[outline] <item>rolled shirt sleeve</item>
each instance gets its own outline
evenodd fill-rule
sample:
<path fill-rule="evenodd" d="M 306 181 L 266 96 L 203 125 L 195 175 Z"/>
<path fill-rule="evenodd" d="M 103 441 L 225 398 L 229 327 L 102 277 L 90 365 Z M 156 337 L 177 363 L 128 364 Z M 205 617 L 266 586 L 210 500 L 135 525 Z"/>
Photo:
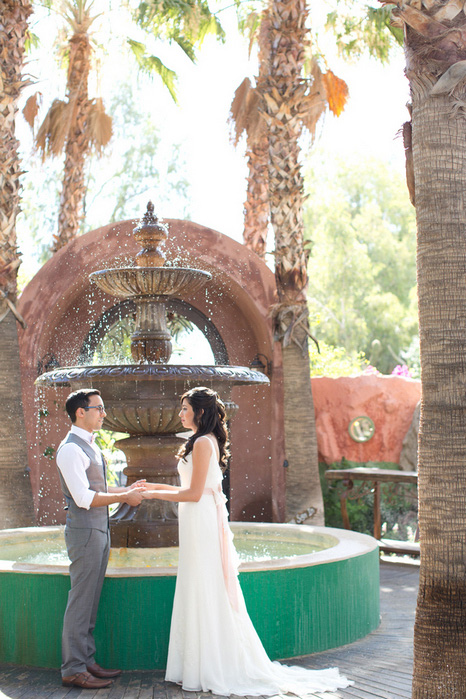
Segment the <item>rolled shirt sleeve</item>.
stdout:
<path fill-rule="evenodd" d="M 96 492 L 90 489 L 86 471 L 90 464 L 90 460 L 82 449 L 74 443 L 70 442 L 63 445 L 59 450 L 57 457 L 57 464 L 73 499 L 77 506 L 89 510 Z"/>

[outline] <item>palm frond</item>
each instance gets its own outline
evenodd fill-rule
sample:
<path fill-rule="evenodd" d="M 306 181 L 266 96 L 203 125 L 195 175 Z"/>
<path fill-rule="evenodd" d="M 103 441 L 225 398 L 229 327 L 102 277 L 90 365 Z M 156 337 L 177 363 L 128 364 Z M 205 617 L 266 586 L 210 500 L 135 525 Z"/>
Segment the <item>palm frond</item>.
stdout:
<path fill-rule="evenodd" d="M 28 29 L 26 33 L 25 48 L 26 53 L 29 53 L 33 49 L 37 48 L 40 44 L 40 40 L 38 36 L 29 29 Z"/>
<path fill-rule="evenodd" d="M 140 2 L 135 15 L 135 22 L 146 31 L 151 31 L 157 38 L 161 38 L 178 43 L 181 47 L 186 42 L 194 47 L 201 45 L 207 34 L 213 34 L 223 41 L 225 35 L 223 28 L 216 15 L 212 14 L 206 0 L 146 0 L 146 2 Z"/>
<path fill-rule="evenodd" d="M 165 66 L 161 60 L 157 57 L 152 55 L 145 54 L 145 46 L 140 42 L 128 39 L 128 43 L 132 51 L 141 70 L 150 76 L 157 74 L 169 91 L 175 103 L 177 103 L 176 84 L 177 75 L 174 71 Z"/>
<path fill-rule="evenodd" d="M 229 121 L 230 125 L 230 139 L 234 146 L 237 146 L 243 132 L 247 132 L 248 146 L 250 148 L 257 144 L 264 134 L 266 130 L 266 124 L 262 113 L 260 96 L 257 89 L 253 88 L 249 79 L 246 77 L 236 91 L 230 109 Z"/>
<path fill-rule="evenodd" d="M 36 147 L 42 154 L 43 159 L 49 156 L 56 156 L 61 154 L 69 131 L 70 123 L 70 104 L 57 99 L 54 100 L 43 121 L 39 129 L 36 140 Z"/>
<path fill-rule="evenodd" d="M 243 133 L 247 128 L 248 123 L 247 110 L 247 100 L 249 92 L 253 89 L 249 78 L 245 78 L 236 90 L 234 96 L 230 109 L 229 120 L 231 128 L 230 139 L 234 146 L 237 146 L 240 139 Z"/>
<path fill-rule="evenodd" d="M 241 33 L 243 35 L 249 40 L 248 49 L 248 55 L 251 56 L 253 46 L 258 41 L 261 22 L 261 14 L 255 11 L 251 11 L 246 15 L 238 20 L 238 26 Z"/>
<path fill-rule="evenodd" d="M 348 87 L 345 81 L 339 78 L 329 69 L 322 77 L 325 88 L 329 108 L 331 112 L 337 116 L 339 116 L 345 107 L 348 97 Z"/>
<path fill-rule="evenodd" d="M 225 38 L 225 33 L 221 24 L 218 19 L 215 15 L 210 15 L 202 18 L 199 24 L 199 28 L 197 33 L 197 37 L 196 44 L 202 45 L 205 38 L 208 34 L 214 35 L 218 38 L 223 42 Z"/>
<path fill-rule="evenodd" d="M 387 4 L 387 6 L 378 8 L 366 6 L 363 13 L 352 7 L 346 12 L 339 9 L 327 14 L 326 28 L 331 29 L 335 37 L 338 50 L 341 56 L 352 58 L 357 58 L 367 53 L 384 63 L 388 61 L 391 49 L 397 44 L 403 46 L 403 30 L 391 24 L 391 11 L 393 7 Z"/>
<path fill-rule="evenodd" d="M 89 110 L 89 117 L 88 134 L 91 145 L 93 146 L 97 153 L 101 153 L 103 148 L 108 144 L 113 134 L 112 123 L 112 118 L 106 112 L 101 98 L 97 98 L 91 102 Z"/>
<path fill-rule="evenodd" d="M 167 312 L 167 323 L 170 333 L 175 341 L 178 340 L 183 331 L 192 331 L 195 325 L 187 318 L 175 312 Z"/>
<path fill-rule="evenodd" d="M 37 92 L 29 97 L 22 111 L 24 118 L 29 125 L 33 130 L 35 120 L 42 102 L 42 92 Z"/>
<path fill-rule="evenodd" d="M 91 11 L 94 4 L 94 0 L 86 1 L 88 0 L 65 0 L 63 3 L 63 9 L 62 14 L 63 16 L 70 26 L 74 34 L 87 34 L 91 25 L 102 13 L 92 16 L 91 15 Z"/>
<path fill-rule="evenodd" d="M 194 63 L 196 59 L 196 55 L 195 48 L 192 42 L 187 39 L 184 36 L 174 37 L 174 40 L 177 44 L 183 51 L 190 60 Z"/>

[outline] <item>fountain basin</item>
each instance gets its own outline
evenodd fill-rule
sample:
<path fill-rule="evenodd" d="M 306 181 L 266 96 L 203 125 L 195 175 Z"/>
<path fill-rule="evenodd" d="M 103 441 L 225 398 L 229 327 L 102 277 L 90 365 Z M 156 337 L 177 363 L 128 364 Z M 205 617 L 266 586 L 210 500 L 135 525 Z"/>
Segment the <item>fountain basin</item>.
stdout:
<path fill-rule="evenodd" d="M 191 295 L 203 287 L 212 278 L 210 273 L 199 270 L 171 267 L 136 267 L 132 268 L 119 268 L 95 271 L 90 275 L 90 279 L 97 284 L 104 291 L 112 296 L 127 298 L 142 296 L 173 296 L 182 297 Z"/>
<path fill-rule="evenodd" d="M 287 555 L 242 562 L 240 569 L 240 581 L 251 618 L 271 659 L 286 658 L 313 653 L 352 642 L 374 630 L 379 625 L 379 558 L 377 542 L 371 537 L 344 530 L 291 524 L 233 523 L 232 527 L 240 552 L 243 541 L 260 540 L 278 541 Z M 56 563 L 56 551 L 62 547 L 63 527 L 43 527 L 0 531 L 0 662 L 57 668 L 61 662 L 61 627 L 69 586 L 68 568 L 62 557 Z M 176 578 L 176 565 L 166 560 L 164 552 L 150 553 L 150 549 L 134 550 L 121 567 L 116 560 L 130 555 L 125 551 L 113 551 L 103 589 L 96 630 L 98 661 L 103 665 L 120 667 L 127 670 L 165 668 L 172 604 Z M 21 547 L 25 543 L 38 549 L 47 544 L 53 553 L 49 564 L 21 561 Z M 321 551 L 303 554 L 307 547 L 314 550 L 316 545 L 325 546 Z M 153 566 L 153 557 L 161 559 L 162 565 Z M 297 555 L 288 555 L 291 550 L 299 551 Z"/>
<path fill-rule="evenodd" d="M 174 434 L 183 430 L 178 414 L 180 408 L 179 401 L 180 397 L 186 390 L 199 385 L 208 386 L 224 397 L 228 416 L 232 417 L 238 407 L 227 397 L 232 386 L 257 385 L 269 385 L 269 380 L 265 374 L 243 367 L 224 365 L 201 366 L 197 365 L 145 364 L 139 365 L 124 364 L 118 365 L 89 366 L 61 368 L 40 375 L 35 382 L 38 387 L 68 386 L 73 390 L 80 388 L 95 388 L 100 390 L 105 404 L 107 414 L 103 428 L 119 432 L 126 432 L 132 435 L 142 434 L 151 435 L 161 433 Z"/>

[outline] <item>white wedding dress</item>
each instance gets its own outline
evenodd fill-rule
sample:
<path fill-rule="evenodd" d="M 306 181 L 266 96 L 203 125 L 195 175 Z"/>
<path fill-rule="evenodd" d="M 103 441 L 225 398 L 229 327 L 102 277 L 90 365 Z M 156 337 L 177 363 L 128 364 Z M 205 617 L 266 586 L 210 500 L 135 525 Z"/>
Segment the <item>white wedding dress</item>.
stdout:
<path fill-rule="evenodd" d="M 166 675 L 166 681 L 181 684 L 185 691 L 210 691 L 219 695 L 273 695 L 290 693 L 303 697 L 314 692 L 332 691 L 352 684 L 334 668 L 316 671 L 298 667 L 288 667 L 269 659 L 248 615 L 237 576 L 237 557 L 227 519 L 226 500 L 221 490 L 222 474 L 217 460 L 214 440 L 208 437 L 200 437 L 210 441 L 212 450 L 204 493 L 198 502 L 184 502 L 179 504 L 179 564 L 171 626 Z M 192 453 L 178 464 L 182 487 L 189 487 L 192 475 Z"/>

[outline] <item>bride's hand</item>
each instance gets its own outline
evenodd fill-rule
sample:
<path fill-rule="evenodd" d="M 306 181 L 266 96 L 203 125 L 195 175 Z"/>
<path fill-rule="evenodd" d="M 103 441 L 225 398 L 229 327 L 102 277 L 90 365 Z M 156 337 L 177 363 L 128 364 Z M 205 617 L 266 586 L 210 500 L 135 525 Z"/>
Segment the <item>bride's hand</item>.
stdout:
<path fill-rule="evenodd" d="M 126 489 L 129 490 L 140 487 L 146 487 L 146 479 L 140 479 L 129 486 L 128 485 Z"/>

